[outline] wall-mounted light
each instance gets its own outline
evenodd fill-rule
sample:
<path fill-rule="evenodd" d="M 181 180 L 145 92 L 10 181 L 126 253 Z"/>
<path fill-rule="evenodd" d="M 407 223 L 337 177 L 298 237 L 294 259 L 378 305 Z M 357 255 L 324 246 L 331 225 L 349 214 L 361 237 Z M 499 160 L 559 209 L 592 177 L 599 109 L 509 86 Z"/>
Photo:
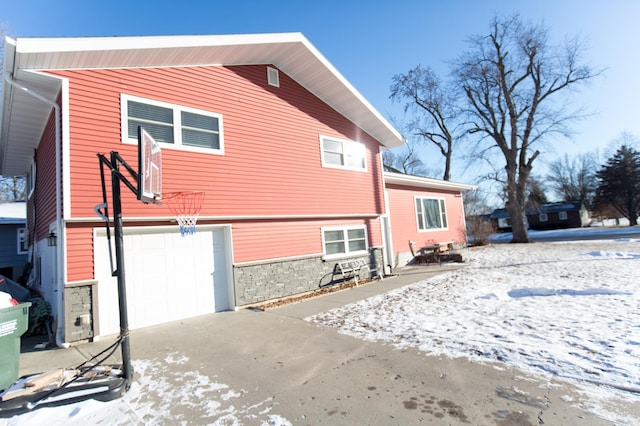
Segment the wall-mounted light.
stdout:
<path fill-rule="evenodd" d="M 47 236 L 47 242 L 48 246 L 56 246 L 57 244 L 57 235 L 54 233 L 56 232 L 51 231 Z"/>

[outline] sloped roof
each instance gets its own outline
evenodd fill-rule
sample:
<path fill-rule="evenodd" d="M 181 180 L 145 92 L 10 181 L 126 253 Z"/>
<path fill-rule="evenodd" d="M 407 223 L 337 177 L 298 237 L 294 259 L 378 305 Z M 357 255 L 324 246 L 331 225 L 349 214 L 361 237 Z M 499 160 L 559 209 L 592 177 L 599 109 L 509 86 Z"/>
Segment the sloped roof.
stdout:
<path fill-rule="evenodd" d="M 26 203 L 23 201 L 4 201 L 0 203 L 0 224 L 26 224 Z"/>
<path fill-rule="evenodd" d="M 49 38 L 7 38 L 5 44 L 5 73 L 18 85 L 10 84 L 5 80 L 2 108 L 2 130 L 0 134 L 0 175 L 20 175 L 25 172 L 47 118 L 51 112 L 51 106 L 21 89 L 25 88 L 54 101 L 60 90 L 59 80 L 37 72 L 45 70 L 72 69 L 226 65 L 272 64 L 388 148 L 403 145 L 403 137 L 338 71 L 301 33 L 274 33 L 267 34 L 180 36 Z"/>
<path fill-rule="evenodd" d="M 384 172 L 384 178 L 385 184 L 392 184 L 409 186 L 428 189 L 433 189 L 460 192 L 473 190 L 477 189 L 477 186 L 424 177 L 415 176 L 391 172 Z"/>
<path fill-rule="evenodd" d="M 537 215 L 541 213 L 554 213 L 563 211 L 567 212 L 572 211 L 580 211 L 583 207 L 583 203 L 580 199 L 576 201 L 551 203 L 547 203 L 535 208 L 528 208 L 525 213 L 528 216 L 533 215 Z M 508 211 L 504 208 L 500 208 L 493 211 L 490 216 L 495 219 L 509 217 Z"/>

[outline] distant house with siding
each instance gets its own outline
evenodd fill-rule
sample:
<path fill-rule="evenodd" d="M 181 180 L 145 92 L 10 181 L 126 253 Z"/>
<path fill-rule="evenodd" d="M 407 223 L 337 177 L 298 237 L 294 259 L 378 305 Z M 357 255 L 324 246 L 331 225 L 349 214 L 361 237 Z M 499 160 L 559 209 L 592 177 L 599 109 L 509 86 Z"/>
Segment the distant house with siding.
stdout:
<path fill-rule="evenodd" d="M 16 281 L 20 279 L 23 273 L 27 260 L 28 246 L 26 222 L 26 203 L 23 201 L 2 201 L 0 204 L 0 274 L 12 280 Z"/>
<path fill-rule="evenodd" d="M 573 228 L 588 226 L 590 219 L 588 211 L 581 200 L 566 202 L 547 203 L 535 208 L 527 209 L 526 214 L 529 229 L 538 230 L 543 230 Z M 509 212 L 505 209 L 497 209 L 489 216 L 499 231 L 511 231 L 511 226 L 509 219 Z"/>

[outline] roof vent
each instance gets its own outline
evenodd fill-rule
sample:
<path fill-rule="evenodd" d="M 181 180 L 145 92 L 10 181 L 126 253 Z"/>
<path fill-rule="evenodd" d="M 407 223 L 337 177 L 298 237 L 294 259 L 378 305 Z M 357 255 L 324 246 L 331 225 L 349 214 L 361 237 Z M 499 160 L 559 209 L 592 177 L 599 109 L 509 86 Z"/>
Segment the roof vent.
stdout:
<path fill-rule="evenodd" d="M 267 67 L 267 72 L 268 84 L 272 86 L 279 87 L 279 73 L 278 69 L 270 67 Z"/>

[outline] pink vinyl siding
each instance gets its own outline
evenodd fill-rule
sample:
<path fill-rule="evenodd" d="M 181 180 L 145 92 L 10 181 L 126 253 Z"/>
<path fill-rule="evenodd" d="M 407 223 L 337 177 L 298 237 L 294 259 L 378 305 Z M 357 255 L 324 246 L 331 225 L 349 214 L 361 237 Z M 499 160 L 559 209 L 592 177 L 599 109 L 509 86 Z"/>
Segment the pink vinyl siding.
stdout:
<path fill-rule="evenodd" d="M 387 184 L 387 189 L 391 221 L 394 251 L 397 253 L 410 252 L 409 241 L 415 241 L 417 250 L 422 247 L 445 242 L 464 243 L 466 239 L 462 198 L 459 192 L 449 192 L 437 190 L 428 190 L 399 185 Z M 447 229 L 442 229 L 422 231 L 418 229 L 418 224 L 416 214 L 416 197 L 436 198 L 445 200 L 447 219 Z"/>
<path fill-rule="evenodd" d="M 142 69 L 81 70 L 51 72 L 69 80 L 70 218 L 83 221 L 68 223 L 67 278 L 71 282 L 93 278 L 93 254 L 91 250 L 94 227 L 102 227 L 92 208 L 102 202 L 98 154 L 116 151 L 137 171 L 137 146 L 121 142 L 121 94 L 221 114 L 224 133 L 224 155 L 181 150 L 163 147 L 163 193 L 198 189 L 206 192 L 199 223 L 232 223 L 234 262 L 247 262 L 319 254 L 323 251 L 321 227 L 367 224 L 369 246 L 382 246 L 379 219 L 356 219 L 358 215 L 370 217 L 383 213 L 382 181 L 378 151 L 379 143 L 280 71 L 280 88 L 268 86 L 266 66 L 239 66 Z M 322 167 L 320 135 L 361 142 L 366 146 L 366 172 Z M 167 205 L 143 205 L 122 185 L 123 218 L 173 217 Z M 178 225 L 164 221 L 153 221 L 154 225 Z M 110 180 L 107 172 L 107 189 L 110 194 Z M 330 216 L 337 219 L 325 220 L 321 216 Z M 294 219 L 303 215 L 310 219 Z M 342 214 L 350 219 L 338 219 Z M 89 224 L 85 219 L 96 220 Z"/>
<path fill-rule="evenodd" d="M 322 228 L 329 227 L 367 225 L 367 238 L 369 247 L 381 246 L 381 232 L 380 221 L 376 219 L 311 220 L 265 221 L 244 221 L 233 224 L 233 236 L 235 249 L 234 254 L 236 263 L 309 255 L 316 255 L 323 253 L 322 240 Z"/>
<path fill-rule="evenodd" d="M 27 207 L 29 212 L 33 212 L 37 209 L 36 213 L 27 215 L 29 222 L 29 231 L 31 242 L 38 241 L 46 237 L 49 232 L 49 225 L 56 220 L 56 175 L 55 160 L 56 156 L 55 135 L 55 114 L 52 112 L 43 133 L 42 139 L 39 144 L 35 155 L 36 165 L 36 182 L 34 194 L 29 198 Z M 34 234 L 34 223 L 37 227 Z"/>
<path fill-rule="evenodd" d="M 351 214 L 380 214 L 383 208 L 378 148 L 380 144 L 281 72 L 279 88 L 268 86 L 266 80 L 266 66 L 242 66 L 238 67 L 211 67 L 68 71 L 55 73 L 70 79 L 70 96 L 71 216 L 76 217 L 94 217 L 93 206 L 100 201 L 100 185 L 96 153 L 116 150 L 136 168 L 136 146 L 121 143 L 120 126 L 120 93 L 218 113 L 223 117 L 225 155 L 216 155 L 170 149 L 163 149 L 163 191 L 202 190 L 206 192 L 201 216 L 249 216 Z M 364 143 L 367 148 L 367 172 L 322 168 L 319 135 L 328 135 Z M 123 194 L 123 211 L 125 216 L 169 216 L 168 207 L 145 206 L 135 201 L 133 195 Z"/>

